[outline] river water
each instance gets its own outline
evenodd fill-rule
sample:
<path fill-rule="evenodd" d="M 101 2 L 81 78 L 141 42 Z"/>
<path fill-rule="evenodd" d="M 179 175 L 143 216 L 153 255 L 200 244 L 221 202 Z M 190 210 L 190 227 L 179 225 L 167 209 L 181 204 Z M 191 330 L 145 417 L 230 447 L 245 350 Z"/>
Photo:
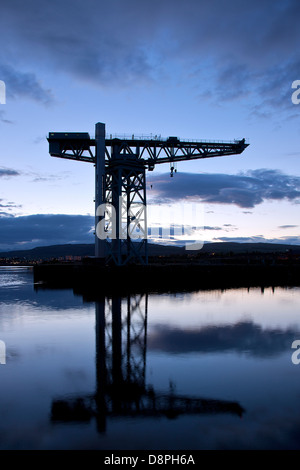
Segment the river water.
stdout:
<path fill-rule="evenodd" d="M 24 267 L 1 267 L 0 272 L 0 450 L 60 449 L 139 450 L 300 449 L 300 366 L 296 349 L 292 348 L 293 341 L 300 340 L 300 288 L 247 288 L 163 294 L 139 294 L 111 298 L 74 293 L 72 289 L 47 289 L 34 285 L 32 269 Z"/>

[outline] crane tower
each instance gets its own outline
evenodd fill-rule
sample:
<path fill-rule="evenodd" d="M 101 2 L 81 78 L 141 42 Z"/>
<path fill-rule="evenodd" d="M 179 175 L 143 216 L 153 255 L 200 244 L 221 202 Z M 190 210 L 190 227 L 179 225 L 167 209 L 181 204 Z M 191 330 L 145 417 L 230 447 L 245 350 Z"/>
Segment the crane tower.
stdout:
<path fill-rule="evenodd" d="M 96 123 L 95 128 L 95 138 L 91 138 L 88 132 L 50 132 L 48 137 L 49 147 L 49 152 L 51 156 L 92 163 L 95 167 L 95 257 L 100 261 L 112 262 L 118 266 L 125 265 L 133 261 L 142 264 L 148 264 L 147 237 L 146 196 L 146 170 L 153 171 L 156 164 L 169 163 L 172 177 L 177 162 L 231 155 L 242 153 L 248 145 L 244 139 L 227 142 L 181 140 L 176 137 L 161 138 L 161 136 L 118 136 L 106 135 L 104 123 Z"/>

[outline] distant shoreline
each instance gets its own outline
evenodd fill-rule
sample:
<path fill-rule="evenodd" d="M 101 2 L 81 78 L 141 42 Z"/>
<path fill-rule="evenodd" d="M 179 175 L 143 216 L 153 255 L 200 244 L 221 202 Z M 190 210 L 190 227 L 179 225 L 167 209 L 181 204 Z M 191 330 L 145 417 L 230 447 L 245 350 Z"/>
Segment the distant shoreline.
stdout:
<path fill-rule="evenodd" d="M 59 288 L 69 287 L 77 290 L 88 291 L 98 294 L 136 292 L 160 292 L 183 291 L 237 287 L 271 287 L 280 286 L 285 287 L 300 286 L 300 264 L 286 265 L 251 265 L 242 264 L 238 265 L 206 264 L 155 264 L 146 266 L 136 265 L 116 267 L 112 266 L 103 266 L 95 264 L 73 264 L 42 264 L 34 266 L 34 282 L 44 287 Z"/>
<path fill-rule="evenodd" d="M 300 245 L 267 243 L 262 243 L 213 242 L 205 243 L 199 251 L 186 250 L 184 246 L 165 245 L 157 243 L 156 244 L 148 242 L 148 253 L 150 257 L 155 257 L 159 256 L 168 257 L 193 257 L 205 258 L 211 256 L 240 256 L 245 255 L 249 256 L 258 255 L 285 255 L 287 253 L 300 256 Z M 19 260 L 19 262 L 32 261 L 38 262 L 55 260 L 60 261 L 69 259 L 74 261 L 88 257 L 93 257 L 95 252 L 95 248 L 94 244 L 63 244 L 61 245 L 40 246 L 31 249 L 0 252 L 0 263 L 15 260 Z"/>

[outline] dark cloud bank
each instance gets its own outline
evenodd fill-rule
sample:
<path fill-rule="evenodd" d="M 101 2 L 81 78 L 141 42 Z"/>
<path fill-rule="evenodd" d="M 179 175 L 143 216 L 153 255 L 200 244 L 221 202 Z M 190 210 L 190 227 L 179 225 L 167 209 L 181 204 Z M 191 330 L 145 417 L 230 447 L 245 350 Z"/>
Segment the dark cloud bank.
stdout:
<path fill-rule="evenodd" d="M 121 86 L 171 79 L 173 66 L 182 71 L 181 76 L 185 80 L 188 72 L 189 82 L 197 94 L 231 100 L 251 94 L 256 95 L 257 106 L 263 104 L 274 107 L 290 106 L 291 84 L 298 76 L 300 61 L 299 45 L 300 35 L 299 23 L 300 5 L 299 0 L 254 0 L 248 3 L 237 0 L 218 0 L 214 2 L 194 0 L 171 0 L 146 2 L 137 0 L 114 0 L 107 2 L 92 0 L 81 2 L 70 0 L 61 1 L 19 0 L 2 0 L 1 5 L 0 32 L 1 45 L 0 58 L 0 73 L 9 83 L 8 92 L 15 96 L 25 96 L 46 103 L 51 99 L 51 92 L 39 82 L 38 76 L 41 70 L 54 71 L 103 86 L 117 85 Z M 203 80 L 209 76 L 209 86 L 203 90 Z"/>
<path fill-rule="evenodd" d="M 292 342 L 295 338 L 299 336 L 299 332 L 291 328 L 286 330 L 276 329 L 264 329 L 250 321 L 244 321 L 231 325 L 206 326 L 198 330 L 188 330 L 157 325 L 148 336 L 147 342 L 149 350 L 156 350 L 165 351 L 178 354 L 198 352 L 203 354 L 208 353 L 214 353 L 235 352 L 256 357 L 269 357 L 279 355 L 289 350 Z"/>
<path fill-rule="evenodd" d="M 36 214 L 36 215 L 13 217 L 0 217 L 0 251 L 20 249 L 29 249 L 38 246 L 43 246 L 70 243 L 94 243 L 94 238 L 93 233 L 94 217 L 81 215 L 67 215 L 61 214 L 57 215 L 49 214 Z"/>
<path fill-rule="evenodd" d="M 260 169 L 236 175 L 216 174 L 202 174 L 176 173 L 176 182 L 170 181 L 169 174 L 155 175 L 148 179 L 152 186 L 152 202 L 163 203 L 182 201 L 196 201 L 202 203 L 235 205 L 241 208 L 252 208 L 266 201 L 280 201 L 287 200 L 296 204 L 300 202 L 300 178 L 284 174 L 277 170 Z M 36 246 L 44 246 L 52 244 L 79 243 L 94 243 L 93 231 L 94 223 L 94 217 L 89 215 L 39 214 L 27 216 L 15 216 L 11 213 L 17 206 L 11 202 L 6 203 L 0 199 L 0 251 L 32 248 Z M 240 238 L 218 237 L 218 241 L 255 242 L 270 242 L 299 244 L 299 237 L 290 237 L 288 235 L 280 239 L 266 240 L 260 235 L 249 238 Z M 18 177 L 20 172 L 7 168 L 0 168 L 0 177 Z M 228 226 L 218 227 L 205 226 L 207 231 L 228 231 Z M 280 226 L 284 230 L 295 228 L 294 224 Z"/>
<path fill-rule="evenodd" d="M 154 201 L 162 203 L 189 199 L 201 201 L 207 203 L 233 204 L 242 208 L 252 208 L 264 201 L 278 201 L 285 200 L 299 202 L 300 198 L 300 177 L 296 177 L 285 174 L 277 170 L 265 169 L 250 170 L 242 174 L 233 175 L 225 174 L 210 174 L 176 173 L 176 183 L 170 184 L 169 174 L 157 175 L 151 176 L 152 189 L 154 196 Z"/>

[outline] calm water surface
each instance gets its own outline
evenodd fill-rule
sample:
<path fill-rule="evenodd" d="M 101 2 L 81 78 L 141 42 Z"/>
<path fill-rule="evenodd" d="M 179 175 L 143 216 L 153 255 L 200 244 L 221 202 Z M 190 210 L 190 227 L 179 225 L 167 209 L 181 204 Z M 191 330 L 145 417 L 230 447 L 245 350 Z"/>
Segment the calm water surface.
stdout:
<path fill-rule="evenodd" d="M 300 338 L 300 288 L 235 289 L 159 295 L 133 295 L 123 298 L 93 298 L 76 294 L 71 290 L 46 290 L 33 285 L 32 271 L 28 268 L 0 268 L 0 449 L 132 449 L 136 450 L 203 449 L 300 449 L 300 366 L 292 362 L 292 342 Z"/>

